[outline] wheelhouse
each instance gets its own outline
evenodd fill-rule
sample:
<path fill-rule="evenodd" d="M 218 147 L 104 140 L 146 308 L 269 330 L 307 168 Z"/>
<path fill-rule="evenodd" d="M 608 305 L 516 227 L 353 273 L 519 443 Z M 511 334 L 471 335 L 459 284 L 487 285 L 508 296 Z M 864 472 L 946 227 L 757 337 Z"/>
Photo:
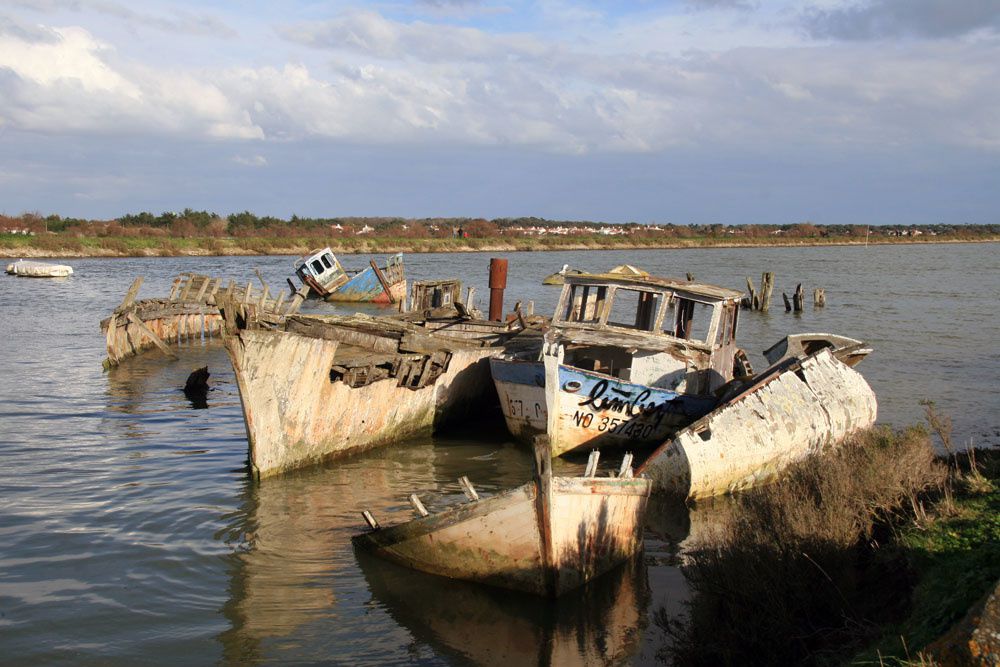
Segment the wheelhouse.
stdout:
<path fill-rule="evenodd" d="M 564 347 L 564 364 L 647 385 L 701 393 L 711 392 L 732 378 L 740 294 L 736 291 L 705 284 L 651 277 L 626 277 L 609 274 L 586 274 L 567 277 L 553 321 L 553 335 Z"/>

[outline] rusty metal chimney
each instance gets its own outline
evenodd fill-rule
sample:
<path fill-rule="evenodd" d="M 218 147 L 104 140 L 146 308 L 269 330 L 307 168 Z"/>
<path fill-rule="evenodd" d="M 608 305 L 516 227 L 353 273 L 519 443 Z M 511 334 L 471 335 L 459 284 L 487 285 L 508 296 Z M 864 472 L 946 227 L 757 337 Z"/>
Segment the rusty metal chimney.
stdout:
<path fill-rule="evenodd" d="M 508 260 L 499 258 L 491 258 L 490 263 L 489 279 L 490 295 L 489 319 L 495 321 L 500 321 L 503 316 L 503 305 L 504 293 L 507 283 Z"/>

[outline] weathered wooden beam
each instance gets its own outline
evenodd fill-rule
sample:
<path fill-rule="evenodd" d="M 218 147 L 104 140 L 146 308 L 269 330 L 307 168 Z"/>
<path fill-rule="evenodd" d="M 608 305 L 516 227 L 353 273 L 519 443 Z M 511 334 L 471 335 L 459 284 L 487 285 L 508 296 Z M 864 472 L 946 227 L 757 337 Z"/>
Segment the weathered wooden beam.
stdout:
<path fill-rule="evenodd" d="M 821 288 L 815 288 L 813 294 L 814 303 L 814 307 L 825 307 L 826 302 L 825 295 L 825 289 Z"/>
<path fill-rule="evenodd" d="M 127 292 L 122 304 L 116 310 L 120 312 L 130 308 L 133 304 L 138 291 L 144 280 L 144 276 L 140 276 L 135 279 Z"/>
<path fill-rule="evenodd" d="M 362 511 L 362 515 L 371 530 L 380 530 L 380 525 L 378 522 L 368 510 Z"/>
<path fill-rule="evenodd" d="M 590 453 L 583 477 L 594 477 L 596 476 L 600 454 L 599 450 L 595 449 L 590 452 Z"/>
<path fill-rule="evenodd" d="M 133 324 L 154 343 L 154 345 L 170 358 L 176 360 L 177 356 L 173 352 L 147 325 L 132 312 L 128 312 L 127 319 Z"/>
<path fill-rule="evenodd" d="M 374 259 L 370 259 L 370 264 L 385 293 L 388 296 L 390 304 L 396 303 L 396 299 L 391 290 L 391 286 L 380 268 Z"/>

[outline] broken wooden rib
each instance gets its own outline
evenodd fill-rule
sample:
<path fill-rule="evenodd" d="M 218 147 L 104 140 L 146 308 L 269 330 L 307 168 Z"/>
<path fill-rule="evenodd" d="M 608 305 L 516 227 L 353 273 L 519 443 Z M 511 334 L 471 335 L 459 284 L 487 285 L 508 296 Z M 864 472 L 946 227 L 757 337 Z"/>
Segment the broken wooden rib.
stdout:
<path fill-rule="evenodd" d="M 100 325 L 106 341 L 107 357 L 104 362 L 106 368 L 116 366 L 124 359 L 138 354 L 146 350 L 156 348 L 169 358 L 176 360 L 177 356 L 167 344 L 191 340 L 211 339 L 221 334 L 223 325 L 217 301 L 227 295 L 231 296 L 235 287 L 232 281 L 224 292 L 219 294 L 223 279 L 192 273 L 183 273 L 174 279 L 169 297 L 135 300 L 143 280 L 141 276 L 135 279 L 122 302 Z M 277 300 L 269 298 L 267 286 L 256 292 L 249 286 L 238 290 L 241 299 L 255 303 L 259 311 L 284 314 L 295 313 L 304 298 L 304 294 L 299 294 L 283 308 L 284 294 Z"/>
<path fill-rule="evenodd" d="M 491 497 L 475 500 L 395 526 L 375 529 L 354 537 L 355 544 L 388 559 L 428 573 L 554 597 L 578 587 L 638 553 L 642 545 L 643 516 L 651 488 L 650 480 L 632 477 L 630 467 L 617 477 L 556 477 L 551 474 L 551 454 L 544 436 L 536 444 L 536 476 L 527 484 Z"/>
<path fill-rule="evenodd" d="M 875 393 L 859 373 L 838 359 L 829 347 L 804 358 L 784 358 L 760 374 L 747 388 L 680 432 L 657 449 L 638 471 L 651 479 L 656 490 L 691 498 L 701 498 L 742 490 L 774 476 L 790 464 L 838 443 L 851 434 L 874 424 L 878 412 Z"/>
<path fill-rule="evenodd" d="M 497 323 L 452 318 L 430 322 L 401 317 L 339 316 L 294 316 L 268 321 L 255 315 L 252 305 L 233 304 L 229 311 L 240 309 L 243 317 L 227 311 L 225 344 L 236 374 L 248 435 L 252 474 L 264 477 L 331 458 L 430 432 L 450 420 L 478 414 L 492 395 L 487 358 L 503 352 L 505 344 L 521 332 Z"/>

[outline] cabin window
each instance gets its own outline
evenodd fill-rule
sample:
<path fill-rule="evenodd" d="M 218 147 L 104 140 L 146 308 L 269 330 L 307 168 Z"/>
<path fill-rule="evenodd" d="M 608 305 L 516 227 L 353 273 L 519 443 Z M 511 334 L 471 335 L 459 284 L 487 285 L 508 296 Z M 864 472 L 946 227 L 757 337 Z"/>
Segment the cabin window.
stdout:
<path fill-rule="evenodd" d="M 331 256 L 328 254 L 324 254 L 322 257 L 322 261 L 324 265 L 327 269 L 331 269 L 332 267 Z"/>
<path fill-rule="evenodd" d="M 672 333 L 677 338 L 707 342 L 708 331 L 711 325 L 713 310 L 713 305 L 677 296 L 675 309 L 674 326 Z"/>
<path fill-rule="evenodd" d="M 649 331 L 653 328 L 662 298 L 661 294 L 651 292 L 621 288 L 617 288 L 613 297 L 607 323 L 612 326 L 637 329 Z"/>
<path fill-rule="evenodd" d="M 311 262 L 311 264 L 314 274 L 318 276 L 324 272 L 324 267 L 319 259 L 316 259 Z"/>
<path fill-rule="evenodd" d="M 606 300 L 607 292 L 607 286 L 573 285 L 570 289 L 565 311 L 562 319 L 567 322 L 598 323 L 602 315 Z"/>
<path fill-rule="evenodd" d="M 716 347 L 722 347 L 733 342 L 734 338 L 734 333 L 736 310 L 733 304 L 728 304 L 723 307 L 721 320 L 719 324 L 716 340 Z"/>

